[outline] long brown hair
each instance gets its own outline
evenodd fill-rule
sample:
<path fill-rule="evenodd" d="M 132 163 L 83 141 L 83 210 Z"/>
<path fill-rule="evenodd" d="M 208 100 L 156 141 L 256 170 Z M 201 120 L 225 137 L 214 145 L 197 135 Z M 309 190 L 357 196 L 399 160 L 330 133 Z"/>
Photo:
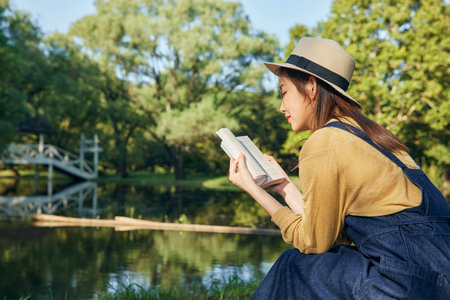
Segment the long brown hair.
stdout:
<path fill-rule="evenodd" d="M 392 152 L 397 152 L 404 151 L 409 152 L 409 149 L 394 135 L 386 129 L 370 119 L 366 116 L 353 104 L 349 101 L 344 99 L 341 95 L 325 82 L 317 78 L 318 91 L 315 103 L 311 103 L 315 106 L 315 117 L 312 132 L 324 126 L 330 119 L 336 119 L 345 125 L 345 119 L 350 118 L 357 122 L 364 133 L 380 148 Z M 306 95 L 305 85 L 308 81 L 311 75 L 307 74 L 303 72 L 288 68 L 281 68 L 278 75 L 288 77 L 293 83 L 301 95 Z"/>

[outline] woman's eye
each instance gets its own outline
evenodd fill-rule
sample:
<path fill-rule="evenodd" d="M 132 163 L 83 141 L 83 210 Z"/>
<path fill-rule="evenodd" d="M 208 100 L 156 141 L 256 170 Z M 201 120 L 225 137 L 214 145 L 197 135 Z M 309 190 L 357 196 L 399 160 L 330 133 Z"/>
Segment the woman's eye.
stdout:
<path fill-rule="evenodd" d="M 280 93 L 279 91 L 280 98 L 284 98 L 284 95 L 287 93 L 285 92 L 280 91 Z"/>

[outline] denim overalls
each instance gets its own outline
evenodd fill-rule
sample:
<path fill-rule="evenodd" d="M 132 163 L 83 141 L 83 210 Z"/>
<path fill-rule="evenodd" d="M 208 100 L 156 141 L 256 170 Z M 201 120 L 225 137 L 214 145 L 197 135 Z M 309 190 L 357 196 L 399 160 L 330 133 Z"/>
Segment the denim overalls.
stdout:
<path fill-rule="evenodd" d="M 360 130 L 350 125 L 346 124 L 353 132 L 347 129 L 342 123 L 333 122 L 323 126 L 340 128 L 358 136 L 380 151 L 403 170 L 407 177 L 422 190 L 422 201 L 420 205 L 391 215 L 375 217 L 346 216 L 344 228 L 345 233 L 356 246 L 339 245 L 322 254 L 303 254 L 297 249 L 291 249 L 283 253 L 274 264 L 251 299 L 404 299 L 450 299 L 450 208 L 442 195 L 430 181 L 421 169 L 409 169 L 396 157 L 391 153 L 382 151 Z"/>

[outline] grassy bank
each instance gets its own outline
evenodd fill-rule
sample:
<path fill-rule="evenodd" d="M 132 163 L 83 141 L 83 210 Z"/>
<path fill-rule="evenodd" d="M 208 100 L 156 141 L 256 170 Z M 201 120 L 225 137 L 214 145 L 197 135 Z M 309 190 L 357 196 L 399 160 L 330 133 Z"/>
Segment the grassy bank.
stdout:
<path fill-rule="evenodd" d="M 173 174 L 169 173 L 149 173 L 139 172 L 137 173 L 132 173 L 128 178 L 123 178 L 117 175 L 109 175 L 102 177 L 97 180 L 99 182 L 114 182 L 122 184 L 149 185 L 163 185 L 178 186 L 201 187 L 218 190 L 241 190 L 240 188 L 235 186 L 229 181 L 227 176 L 217 176 L 213 177 L 199 174 L 187 174 L 185 179 L 181 180 L 175 180 Z M 290 176 L 291 180 L 299 187 L 299 180 L 298 176 Z"/>
<path fill-rule="evenodd" d="M 261 274 L 248 281 L 241 280 L 238 275 L 234 275 L 224 283 L 220 285 L 214 284 L 208 287 L 200 286 L 195 286 L 187 291 L 177 290 L 178 289 L 160 287 L 147 289 L 135 284 L 120 285 L 111 292 L 105 292 L 97 294 L 99 299 L 112 300 L 132 300 L 167 299 L 206 299 L 210 300 L 217 299 L 249 299 L 262 281 L 263 275 Z"/>
<path fill-rule="evenodd" d="M 144 185 L 161 185 L 176 186 L 199 187 L 218 190 L 239 190 L 241 189 L 230 183 L 227 176 L 211 176 L 200 174 L 186 174 L 186 178 L 182 180 L 175 180 L 174 173 L 167 173 L 159 172 L 155 173 L 139 171 L 137 172 L 131 172 L 128 177 L 124 178 L 117 174 L 109 173 L 105 173 L 94 181 L 101 183 L 114 183 L 121 184 Z M 34 180 L 34 169 L 28 168 L 24 169 L 20 169 L 20 179 L 27 180 Z M 55 170 L 53 179 L 56 181 L 70 182 L 71 178 L 66 175 L 56 171 Z M 10 170 L 0 170 L 0 180 L 11 180 L 14 175 Z M 39 171 L 39 176 L 40 180 L 47 180 L 48 176 L 47 170 L 42 167 Z M 294 183 L 298 184 L 299 182 L 298 176 L 290 176 Z"/>
<path fill-rule="evenodd" d="M 149 288 L 145 288 L 136 283 L 120 284 L 115 287 L 106 285 L 98 292 L 93 295 L 93 299 L 106 300 L 151 300 L 155 299 L 162 300 L 171 300 L 175 299 L 184 300 L 222 300 L 227 299 L 240 300 L 249 299 L 256 290 L 263 278 L 263 274 L 259 273 L 253 278 L 248 281 L 244 281 L 236 274 L 232 276 L 222 284 L 212 284 L 208 287 L 201 285 L 192 287 L 188 290 L 181 290 L 173 288 L 157 287 Z M 50 290 L 50 295 L 29 295 L 20 297 L 19 300 L 44 299 L 57 299 Z M 67 300 L 76 299 L 76 295 L 72 296 L 67 294 L 62 299 Z M 10 300 L 5 297 L 2 300 Z"/>

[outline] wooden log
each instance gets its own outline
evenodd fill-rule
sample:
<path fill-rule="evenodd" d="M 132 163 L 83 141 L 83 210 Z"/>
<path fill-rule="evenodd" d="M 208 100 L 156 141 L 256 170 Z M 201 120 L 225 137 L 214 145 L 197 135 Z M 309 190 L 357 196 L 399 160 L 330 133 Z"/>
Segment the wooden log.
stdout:
<path fill-rule="evenodd" d="M 113 227 L 117 225 L 116 221 L 109 219 L 100 219 L 78 218 L 60 216 L 44 214 L 38 214 L 33 216 L 33 220 L 36 222 L 55 222 L 61 224 L 66 224 L 65 226 L 73 225 L 72 226 L 77 225 L 83 227 Z"/>
<path fill-rule="evenodd" d="M 171 223 L 165 222 L 160 222 L 145 220 L 116 216 L 115 220 L 122 224 L 129 226 L 131 225 L 137 227 L 144 229 L 166 230 L 187 231 L 202 232 L 225 233 L 253 234 L 276 235 L 280 235 L 280 231 L 273 229 L 266 229 L 245 227 L 229 226 L 212 225 L 190 224 Z"/>
<path fill-rule="evenodd" d="M 115 229 L 117 225 L 115 224 L 111 224 L 103 223 L 100 225 L 93 225 L 93 223 L 87 223 L 69 222 L 49 221 L 35 221 L 31 224 L 36 227 L 98 227 L 113 228 Z"/>
<path fill-rule="evenodd" d="M 212 225 L 190 224 L 185 224 L 164 222 L 160 222 L 130 218 L 126 217 L 116 216 L 113 220 L 109 219 L 99 219 L 77 218 L 40 214 L 33 217 L 34 221 L 33 225 L 43 227 L 75 226 L 86 227 L 114 227 L 116 231 L 141 230 L 161 230 L 184 231 L 202 232 L 221 233 L 253 234 L 266 235 L 280 235 L 280 231 L 275 229 L 268 229 L 244 227 Z"/>

